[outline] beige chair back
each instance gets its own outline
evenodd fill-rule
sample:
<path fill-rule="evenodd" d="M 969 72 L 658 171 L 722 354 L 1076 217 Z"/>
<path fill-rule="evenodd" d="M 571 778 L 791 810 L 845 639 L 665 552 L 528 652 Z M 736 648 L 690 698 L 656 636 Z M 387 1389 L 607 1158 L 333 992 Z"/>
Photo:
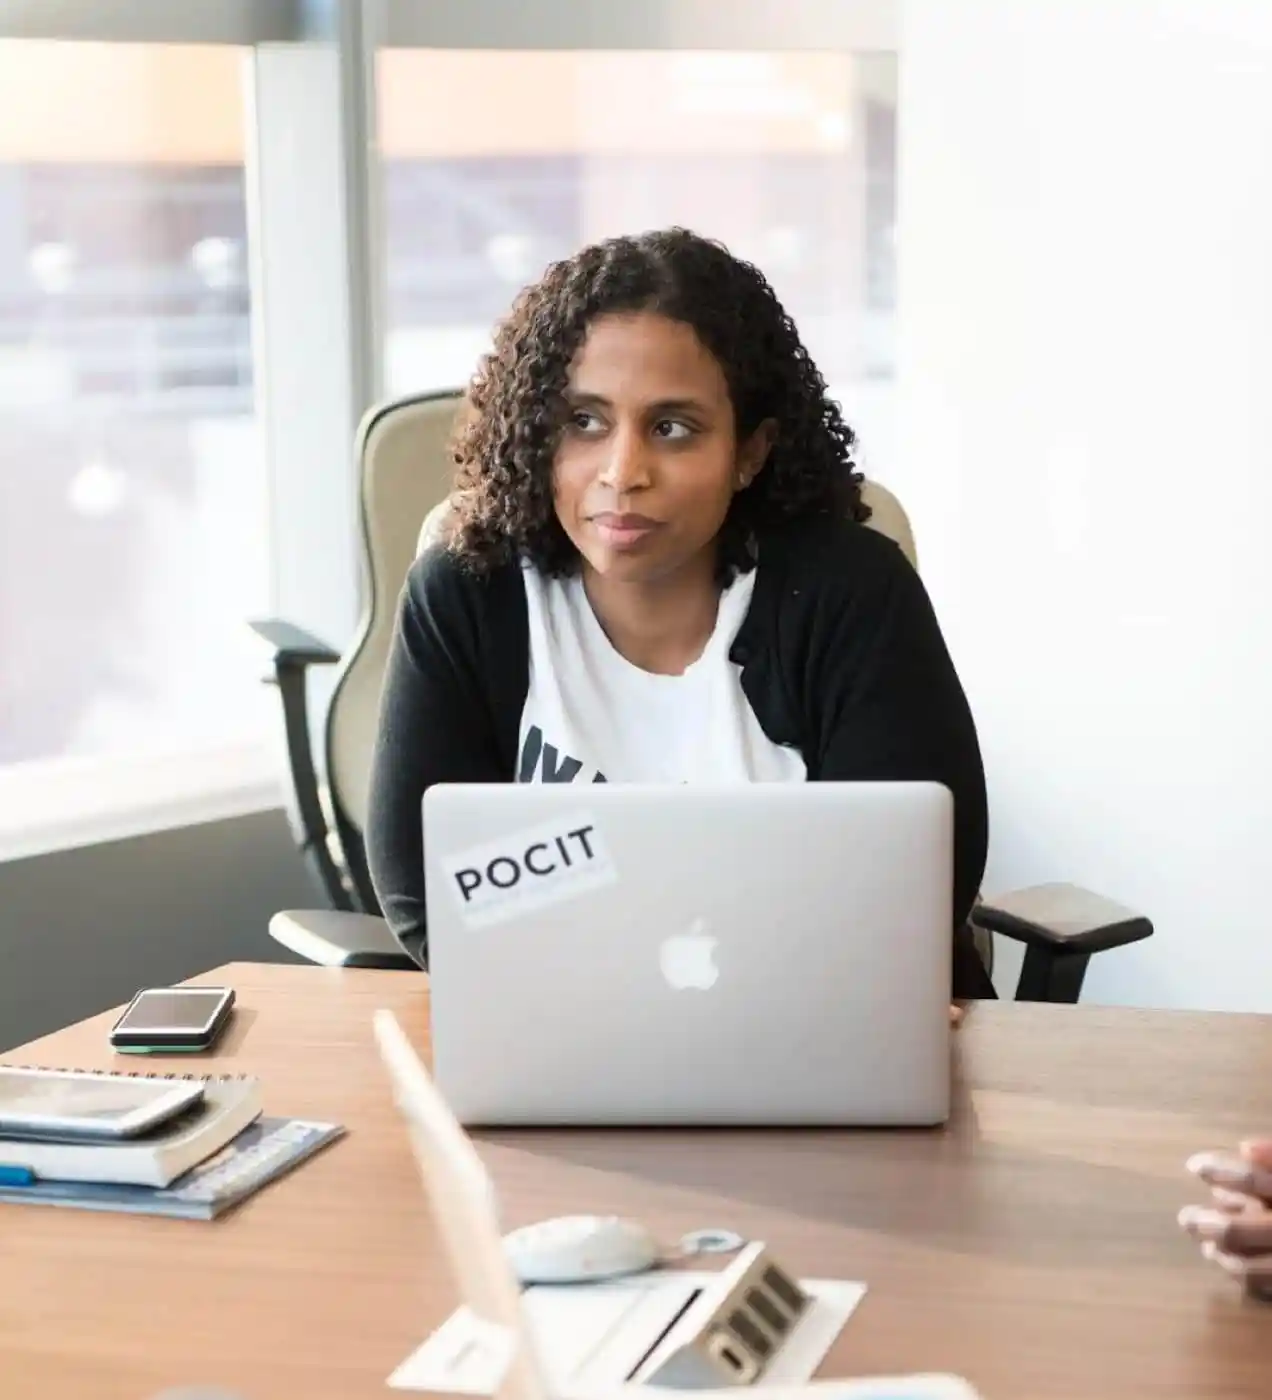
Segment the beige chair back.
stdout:
<path fill-rule="evenodd" d="M 872 511 L 869 525 L 895 542 L 914 568 L 918 569 L 917 550 L 910 521 L 899 501 L 891 491 L 874 481 L 866 480 L 863 484 L 863 499 Z"/>
<path fill-rule="evenodd" d="M 356 844 L 365 827 L 369 779 L 369 764 L 378 716 L 380 692 L 395 621 L 397 601 L 412 560 L 424 547 L 440 538 L 448 512 L 453 466 L 448 447 L 463 395 L 456 391 L 387 403 L 368 415 L 360 430 L 357 447 L 364 546 L 364 614 L 357 641 L 347 659 L 333 698 L 327 722 L 327 757 L 329 780 L 339 825 L 352 825 Z M 916 568 L 917 558 L 912 530 L 900 502 L 885 488 L 872 481 L 865 483 L 864 496 L 872 511 L 871 525 L 896 541 Z"/>
<path fill-rule="evenodd" d="M 360 428 L 356 448 L 363 544 L 363 614 L 357 638 L 342 670 L 327 719 L 327 759 L 329 784 L 339 812 L 360 834 L 365 828 L 369 781 L 369 761 L 378 720 L 379 701 L 400 592 L 417 550 L 420 521 L 449 496 L 454 470 L 449 445 L 463 396 L 458 390 L 390 402 L 368 413 Z"/>

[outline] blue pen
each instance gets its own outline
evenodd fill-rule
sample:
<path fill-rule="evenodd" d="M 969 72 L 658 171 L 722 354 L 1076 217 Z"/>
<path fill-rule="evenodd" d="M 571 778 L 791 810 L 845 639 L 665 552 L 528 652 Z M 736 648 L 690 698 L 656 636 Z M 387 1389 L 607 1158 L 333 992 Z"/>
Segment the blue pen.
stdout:
<path fill-rule="evenodd" d="M 36 1183 L 36 1174 L 27 1167 L 0 1165 L 0 1187 L 27 1187 Z"/>

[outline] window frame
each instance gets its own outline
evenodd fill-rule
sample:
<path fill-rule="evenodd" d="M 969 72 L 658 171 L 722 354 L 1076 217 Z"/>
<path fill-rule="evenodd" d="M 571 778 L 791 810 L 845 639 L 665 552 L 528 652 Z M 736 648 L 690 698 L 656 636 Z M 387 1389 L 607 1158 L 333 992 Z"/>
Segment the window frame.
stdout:
<path fill-rule="evenodd" d="M 643 0 L 637 5 L 609 0 L 468 0 L 467 4 L 440 3 L 436 0 L 386 0 L 382 21 L 383 45 L 398 48 L 538 50 L 714 50 L 776 52 L 797 50 L 846 52 L 896 51 L 900 28 L 900 0 L 712 0 Z"/>
<path fill-rule="evenodd" d="M 222 44 L 247 47 L 262 42 L 281 42 L 302 38 L 306 28 L 306 13 L 313 8 L 300 0 L 143 0 L 62 0 L 54 5 L 47 0 L 0 0 L 0 39 L 40 39 L 130 43 L 180 44 Z"/>

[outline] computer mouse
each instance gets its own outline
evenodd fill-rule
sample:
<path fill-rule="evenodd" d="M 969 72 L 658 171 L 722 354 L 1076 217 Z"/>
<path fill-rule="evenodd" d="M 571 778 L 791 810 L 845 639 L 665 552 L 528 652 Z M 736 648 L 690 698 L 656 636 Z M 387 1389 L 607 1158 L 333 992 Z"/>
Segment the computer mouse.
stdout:
<path fill-rule="evenodd" d="M 660 1248 L 651 1233 L 640 1223 L 617 1217 L 579 1215 L 555 1218 L 516 1229 L 504 1237 L 506 1253 L 517 1277 L 524 1284 L 560 1284 L 599 1281 L 645 1272 L 660 1262 Z"/>

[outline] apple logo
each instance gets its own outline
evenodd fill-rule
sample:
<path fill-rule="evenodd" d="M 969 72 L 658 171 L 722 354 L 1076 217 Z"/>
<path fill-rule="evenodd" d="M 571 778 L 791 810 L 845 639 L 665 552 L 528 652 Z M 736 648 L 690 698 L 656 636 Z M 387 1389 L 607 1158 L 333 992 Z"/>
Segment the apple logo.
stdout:
<path fill-rule="evenodd" d="M 675 990 L 709 990 L 718 981 L 719 969 L 714 958 L 718 940 L 708 932 L 705 920 L 697 919 L 686 932 L 668 937 L 660 946 L 659 961 L 662 974 L 669 986 Z"/>

